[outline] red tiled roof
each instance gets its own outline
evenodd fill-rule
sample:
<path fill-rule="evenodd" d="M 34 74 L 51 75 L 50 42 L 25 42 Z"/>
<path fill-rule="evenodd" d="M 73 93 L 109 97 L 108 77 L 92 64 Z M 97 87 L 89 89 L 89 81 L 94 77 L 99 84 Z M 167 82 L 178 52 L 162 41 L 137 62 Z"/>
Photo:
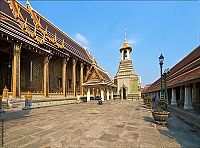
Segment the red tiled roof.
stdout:
<path fill-rule="evenodd" d="M 186 82 L 190 83 L 189 82 L 196 79 L 200 79 L 200 46 L 198 46 L 198 47 L 191 52 L 191 53 L 178 63 L 172 68 L 171 67 L 170 72 L 167 78 L 167 83 L 168 87 L 172 87 L 180 85 Z M 149 87 L 142 92 L 146 93 L 144 92 L 150 92 L 159 91 L 160 89 L 160 79 L 158 79 Z"/>

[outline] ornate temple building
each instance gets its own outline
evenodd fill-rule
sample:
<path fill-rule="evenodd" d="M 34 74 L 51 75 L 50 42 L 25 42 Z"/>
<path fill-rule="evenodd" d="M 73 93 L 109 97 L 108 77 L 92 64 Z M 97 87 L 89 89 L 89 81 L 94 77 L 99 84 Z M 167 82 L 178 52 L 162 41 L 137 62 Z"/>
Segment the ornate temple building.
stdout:
<path fill-rule="evenodd" d="M 96 65 L 92 56 L 88 51 L 79 44 L 42 16 L 31 7 L 29 2 L 27 0 L 27 7 L 25 7 L 16 0 L 1 0 L 0 3 L 1 8 L 0 11 L 0 80 L 0 94 L 2 94 L 3 88 L 7 87 L 9 90 L 9 98 L 22 98 L 26 92 L 30 91 L 33 95 L 33 98 L 65 97 L 75 97 L 77 94 L 82 96 L 87 93 L 88 90 L 81 86 L 86 82 L 87 75 L 92 65 Z M 105 71 L 101 71 L 101 75 L 105 75 L 101 79 L 105 78 L 107 74 Z"/>
<path fill-rule="evenodd" d="M 190 109 L 194 109 L 200 111 L 200 46 L 196 48 L 189 54 L 179 62 L 173 67 L 171 68 L 166 80 L 167 84 L 167 98 L 169 103 L 173 106 L 177 106 L 186 110 Z M 150 95 L 151 97 L 160 98 L 161 96 L 161 84 L 160 79 L 158 79 L 154 82 L 150 85 L 151 86 L 145 88 L 142 92 L 144 94 Z"/>
<path fill-rule="evenodd" d="M 107 72 L 101 68 L 96 64 L 93 64 L 90 69 L 86 78 L 86 80 L 84 84 L 83 85 L 84 89 L 85 87 L 87 91 L 87 101 L 90 101 L 90 96 L 91 90 L 93 93 L 93 97 L 96 98 L 97 96 L 101 97 L 102 101 L 106 100 L 104 99 L 105 97 L 107 101 L 108 100 L 113 99 L 113 92 L 116 87 L 113 82 L 112 78 L 110 77 L 109 76 Z M 107 93 L 104 93 L 105 92 Z"/>
<path fill-rule="evenodd" d="M 140 88 L 141 88 L 140 83 L 140 79 L 138 75 L 136 73 L 134 69 L 132 64 L 132 60 L 130 58 L 130 54 L 132 50 L 132 48 L 129 44 L 126 39 L 126 31 L 123 45 L 120 49 L 121 56 L 121 60 L 120 62 L 118 71 L 115 77 L 114 76 L 114 81 L 117 86 L 117 95 L 122 99 L 137 99 L 141 97 L 141 93 Z"/>

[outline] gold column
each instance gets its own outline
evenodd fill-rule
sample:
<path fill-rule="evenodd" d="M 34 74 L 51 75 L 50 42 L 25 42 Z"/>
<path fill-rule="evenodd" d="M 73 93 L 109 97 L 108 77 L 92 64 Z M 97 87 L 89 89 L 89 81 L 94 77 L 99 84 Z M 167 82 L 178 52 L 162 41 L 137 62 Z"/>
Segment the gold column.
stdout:
<path fill-rule="evenodd" d="M 72 77 L 73 89 L 73 93 L 75 97 L 76 93 L 76 61 L 77 63 L 76 59 L 73 59 L 72 62 L 73 67 L 71 68 L 73 68 L 72 71 Z"/>
<path fill-rule="evenodd" d="M 96 88 L 96 96 L 99 96 L 99 90 L 100 89 Z"/>
<path fill-rule="evenodd" d="M 13 66 L 11 67 L 13 67 L 12 72 L 12 85 L 13 97 L 16 98 L 20 97 L 20 58 L 21 48 L 21 44 L 16 43 L 15 45 L 14 43 L 13 55 L 14 53 L 13 58 L 13 63 L 12 61 Z"/>
<path fill-rule="evenodd" d="M 85 64 L 81 63 L 80 68 L 80 95 L 83 96 L 83 86 L 82 88 L 83 80 L 83 71 L 84 65 Z"/>
<path fill-rule="evenodd" d="M 86 74 L 86 78 L 88 76 L 89 72 L 90 66 L 87 66 L 86 69 L 87 69 Z"/>
<path fill-rule="evenodd" d="M 66 78 L 67 80 L 67 74 L 66 70 L 67 64 L 68 59 L 64 58 L 63 60 L 62 71 L 62 86 L 63 92 L 63 96 L 66 97 L 67 92 L 66 87 L 67 89 L 67 83 Z"/>
<path fill-rule="evenodd" d="M 49 96 L 49 65 L 50 57 L 45 57 L 44 60 L 44 82 L 43 80 L 44 84 L 43 83 L 44 90 L 44 96 L 47 97 Z"/>

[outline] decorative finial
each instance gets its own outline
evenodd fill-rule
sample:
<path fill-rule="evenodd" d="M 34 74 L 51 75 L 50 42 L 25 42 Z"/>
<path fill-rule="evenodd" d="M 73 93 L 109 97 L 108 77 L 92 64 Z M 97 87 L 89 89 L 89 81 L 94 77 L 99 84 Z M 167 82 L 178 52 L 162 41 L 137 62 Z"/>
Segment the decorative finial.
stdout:
<path fill-rule="evenodd" d="M 27 0 L 26 1 L 26 5 L 28 9 L 31 8 L 30 5 L 29 1 Z"/>
<path fill-rule="evenodd" d="M 126 41 L 126 27 L 125 25 L 125 30 L 124 37 L 124 41 Z"/>

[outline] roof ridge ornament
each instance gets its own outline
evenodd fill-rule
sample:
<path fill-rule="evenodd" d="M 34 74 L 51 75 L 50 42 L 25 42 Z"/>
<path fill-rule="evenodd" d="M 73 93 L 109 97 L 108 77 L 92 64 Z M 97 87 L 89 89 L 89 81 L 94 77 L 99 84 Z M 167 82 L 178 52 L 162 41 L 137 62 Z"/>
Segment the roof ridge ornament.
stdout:
<path fill-rule="evenodd" d="M 30 4 L 29 0 L 26 0 L 26 6 L 28 10 L 32 10 L 32 8 Z"/>

